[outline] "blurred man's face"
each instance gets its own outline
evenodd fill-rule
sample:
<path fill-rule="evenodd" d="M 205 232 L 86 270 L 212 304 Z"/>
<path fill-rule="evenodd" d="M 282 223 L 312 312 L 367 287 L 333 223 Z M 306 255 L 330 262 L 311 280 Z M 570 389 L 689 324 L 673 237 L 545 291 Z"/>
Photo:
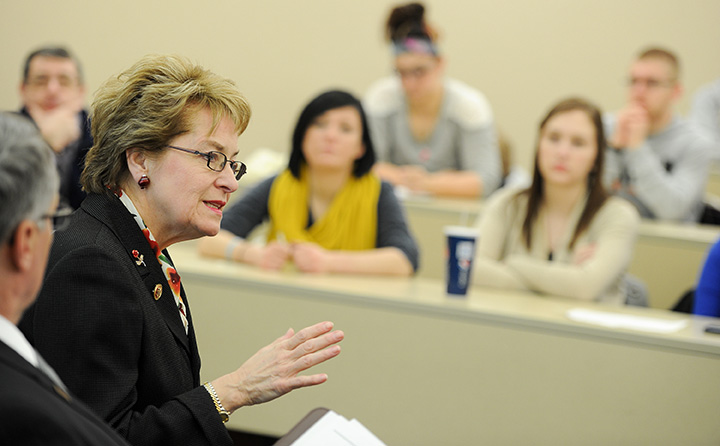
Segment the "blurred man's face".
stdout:
<path fill-rule="evenodd" d="M 24 105 L 29 109 L 41 109 L 46 112 L 62 107 L 81 110 L 84 94 L 84 86 L 80 82 L 79 76 L 76 65 L 72 59 L 40 55 L 33 58 L 30 63 L 27 78 L 19 89 Z"/>
<path fill-rule="evenodd" d="M 658 119 L 669 111 L 680 94 L 681 90 L 676 75 L 670 63 L 662 58 L 644 58 L 634 62 L 630 69 L 629 88 L 629 101 L 641 106 L 646 109 L 651 119 Z"/>

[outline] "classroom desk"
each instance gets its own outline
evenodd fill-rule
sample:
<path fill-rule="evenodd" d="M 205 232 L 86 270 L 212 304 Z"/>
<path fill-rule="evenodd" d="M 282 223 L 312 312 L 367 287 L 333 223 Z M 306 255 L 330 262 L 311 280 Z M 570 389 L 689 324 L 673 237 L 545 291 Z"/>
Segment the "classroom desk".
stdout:
<path fill-rule="evenodd" d="M 643 220 L 640 225 L 633 258 L 628 271 L 643 280 L 648 288 L 650 307 L 665 309 L 671 308 L 683 293 L 694 286 L 710 245 L 720 236 L 720 227 L 704 225 L 689 225 Z M 445 273 L 444 259 L 445 241 L 442 229 L 443 225 L 473 225 L 482 208 L 482 203 L 476 200 L 442 199 L 428 197 L 411 197 L 403 201 L 404 206 L 410 227 L 421 249 L 419 277 L 443 278 Z"/>
<path fill-rule="evenodd" d="M 357 418 L 389 445 L 535 445 L 682 444 L 703 445 L 720 443 L 720 336 L 703 333 L 706 322 L 719 320 L 643 308 L 617 308 L 556 298 L 543 298 L 521 293 L 473 289 L 468 299 L 445 298 L 441 281 L 432 279 L 301 275 L 295 271 L 266 272 L 248 266 L 199 257 L 191 243 L 183 243 L 169 249 L 188 293 L 203 362 L 202 380 L 209 380 L 233 370 L 257 350 L 283 334 L 289 327 L 298 328 L 329 319 L 346 332 L 342 355 L 314 370 L 329 374 L 329 381 L 315 388 L 297 390 L 275 401 L 238 410 L 230 419 L 229 428 L 279 437 L 314 407 L 328 407 L 350 418 Z M 671 334 L 656 334 L 624 329 L 613 329 L 572 321 L 565 314 L 571 308 L 585 308 L 687 322 L 687 327 Z"/>

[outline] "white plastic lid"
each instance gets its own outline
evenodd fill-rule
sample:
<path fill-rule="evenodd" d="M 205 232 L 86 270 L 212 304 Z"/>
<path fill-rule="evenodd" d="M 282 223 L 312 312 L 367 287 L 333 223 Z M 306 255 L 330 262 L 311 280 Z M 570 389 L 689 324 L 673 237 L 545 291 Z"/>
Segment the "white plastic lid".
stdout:
<path fill-rule="evenodd" d="M 479 229 L 475 227 L 471 227 L 454 225 L 443 226 L 443 231 L 445 235 L 450 235 L 466 237 L 473 237 L 477 238 L 480 234 Z"/>

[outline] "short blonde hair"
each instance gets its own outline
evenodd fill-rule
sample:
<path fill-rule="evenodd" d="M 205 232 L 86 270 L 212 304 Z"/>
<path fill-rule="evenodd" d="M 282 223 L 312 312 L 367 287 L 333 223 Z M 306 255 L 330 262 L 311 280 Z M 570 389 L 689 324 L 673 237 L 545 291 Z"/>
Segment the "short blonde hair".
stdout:
<path fill-rule="evenodd" d="M 675 53 L 667 49 L 659 47 L 649 47 L 640 51 L 636 60 L 653 59 L 659 59 L 667 62 L 671 69 L 672 80 L 677 80 L 680 75 L 680 64 L 679 59 Z"/>
<path fill-rule="evenodd" d="M 190 131 L 190 118 L 198 109 L 209 108 L 213 117 L 212 133 L 223 117 L 228 116 L 234 123 L 238 136 L 246 129 L 251 115 L 250 105 L 231 80 L 223 78 L 183 57 L 174 55 L 150 55 L 144 57 L 127 70 L 105 82 L 96 93 L 91 110 L 92 135 L 95 143 L 88 153 L 81 179 L 84 190 L 89 193 L 107 193 L 117 190 L 129 173 L 125 153 L 126 149 L 137 148 L 149 153 L 161 151 L 173 138 Z"/>

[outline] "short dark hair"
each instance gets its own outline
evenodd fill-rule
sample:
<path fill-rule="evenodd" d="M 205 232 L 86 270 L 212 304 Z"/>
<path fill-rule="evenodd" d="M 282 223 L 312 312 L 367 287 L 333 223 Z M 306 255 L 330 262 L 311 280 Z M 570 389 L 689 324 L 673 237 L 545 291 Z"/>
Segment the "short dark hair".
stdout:
<path fill-rule="evenodd" d="M 413 2 L 405 4 L 399 5 L 392 9 L 387 19 L 385 27 L 386 34 L 386 38 L 391 41 L 402 40 L 408 38 L 424 39 L 434 43 L 438 39 L 438 33 L 425 21 L 425 8 L 423 4 L 419 2 Z"/>
<path fill-rule="evenodd" d="M 307 104 L 300 114 L 292 138 L 292 150 L 288 164 L 288 168 L 296 179 L 300 179 L 301 166 L 306 162 L 302 146 L 306 131 L 316 118 L 329 110 L 347 106 L 354 107 L 360 115 L 362 126 L 362 140 L 365 150 L 363 155 L 354 162 L 353 175 L 358 178 L 364 175 L 370 171 L 375 162 L 375 153 L 371 138 L 366 116 L 360 101 L 350 93 L 339 90 L 331 90 L 320 94 Z"/>
<path fill-rule="evenodd" d="M 32 59 L 38 56 L 52 57 L 72 60 L 76 66 L 78 77 L 78 81 L 81 86 L 84 82 L 84 79 L 81 65 L 78 59 L 64 47 L 42 47 L 31 52 L 26 58 L 23 71 L 23 83 L 27 83 L 29 74 L 30 66 Z"/>

